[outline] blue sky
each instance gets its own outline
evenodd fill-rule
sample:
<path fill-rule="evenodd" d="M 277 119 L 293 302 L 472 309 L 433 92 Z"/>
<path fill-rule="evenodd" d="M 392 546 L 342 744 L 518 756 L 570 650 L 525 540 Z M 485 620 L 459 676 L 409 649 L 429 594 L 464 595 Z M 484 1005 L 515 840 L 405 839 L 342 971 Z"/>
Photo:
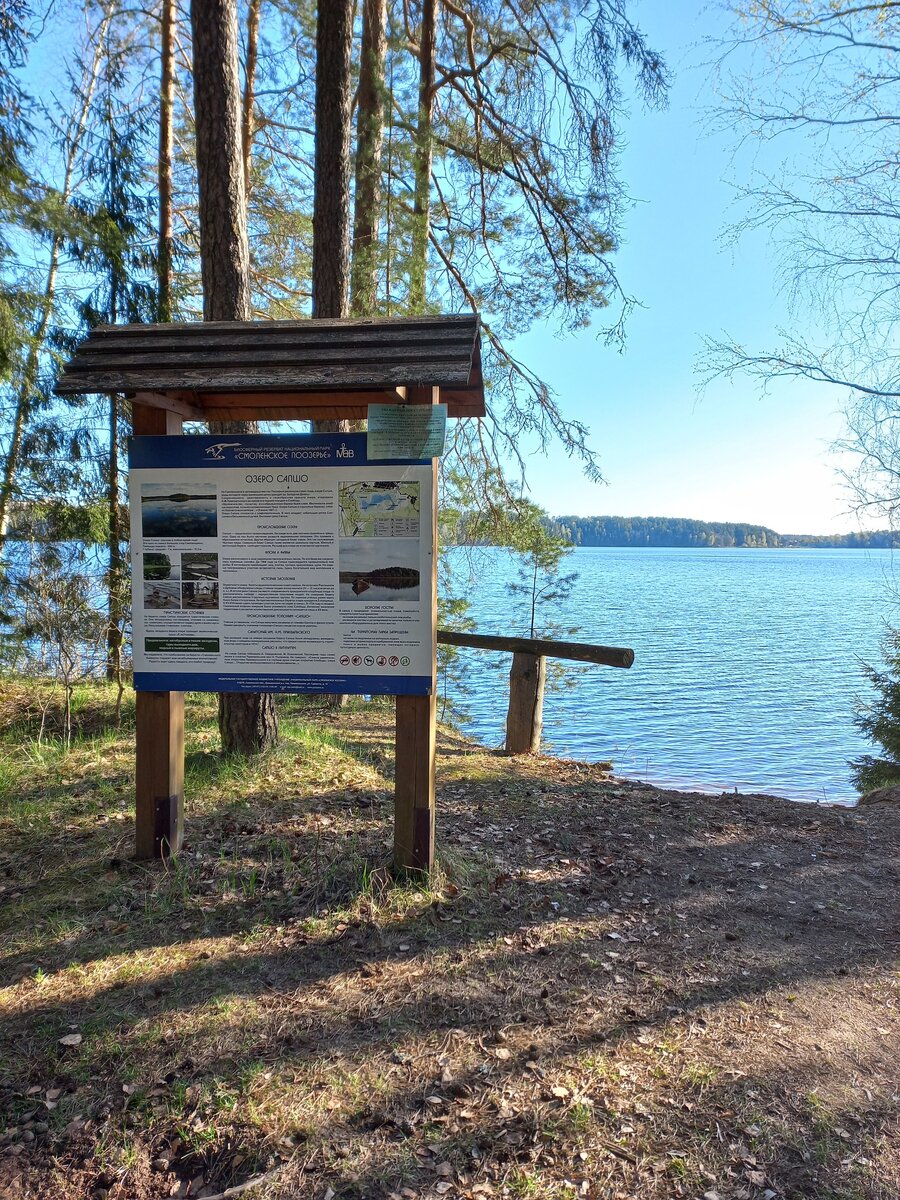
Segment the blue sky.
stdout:
<path fill-rule="evenodd" d="M 736 214 L 734 190 L 726 180 L 739 178 L 746 164 L 736 157 L 734 138 L 709 135 L 703 112 L 715 99 L 704 39 L 726 29 L 723 8 L 684 0 L 635 0 L 632 12 L 653 46 L 663 53 L 674 76 L 668 110 L 645 112 L 636 104 L 626 125 L 620 175 L 636 202 L 626 221 L 616 267 L 624 288 L 644 305 L 630 319 L 625 352 L 608 349 L 596 334 L 604 323 L 600 313 L 595 329 L 561 340 L 537 326 L 516 343 L 517 354 L 555 387 L 565 412 L 589 425 L 607 484 L 590 484 L 558 448 L 529 457 L 527 470 L 533 498 L 551 513 L 683 516 L 707 520 L 740 520 L 763 524 L 782 532 L 822 533 L 860 528 L 838 471 L 852 467 L 852 459 L 831 449 L 842 430 L 840 390 L 798 381 L 775 381 L 764 396 L 749 378 L 713 384 L 698 392 L 697 361 L 705 336 L 729 335 L 748 348 L 773 348 L 779 341 L 778 328 L 797 328 L 777 279 L 778 257 L 764 232 L 731 246 L 721 237 Z"/>

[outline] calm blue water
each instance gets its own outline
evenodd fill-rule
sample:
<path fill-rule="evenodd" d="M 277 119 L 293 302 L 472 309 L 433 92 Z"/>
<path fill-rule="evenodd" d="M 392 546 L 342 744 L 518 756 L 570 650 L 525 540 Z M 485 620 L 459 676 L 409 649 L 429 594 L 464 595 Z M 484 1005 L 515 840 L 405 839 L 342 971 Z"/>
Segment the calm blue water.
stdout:
<path fill-rule="evenodd" d="M 588 548 L 574 551 L 565 567 L 580 574 L 560 623 L 581 627 L 572 640 L 632 647 L 636 656 L 632 670 L 576 666 L 570 690 L 546 696 L 544 720 L 546 747 L 559 755 L 593 761 L 612 759 L 616 774 L 704 790 L 759 791 L 805 801 L 851 802 L 856 798 L 846 760 L 872 749 L 853 726 L 854 699 L 871 694 L 859 662 L 877 663 L 886 621 L 900 622 L 894 576 L 900 562 L 890 551 Z M 510 658 L 466 651 L 465 730 L 489 746 L 503 744 Z M 478 632 L 527 635 L 527 619 L 504 585 L 516 575 L 507 551 L 483 550 L 470 596 Z M 449 550 L 448 556 L 462 577 L 462 550 Z"/>

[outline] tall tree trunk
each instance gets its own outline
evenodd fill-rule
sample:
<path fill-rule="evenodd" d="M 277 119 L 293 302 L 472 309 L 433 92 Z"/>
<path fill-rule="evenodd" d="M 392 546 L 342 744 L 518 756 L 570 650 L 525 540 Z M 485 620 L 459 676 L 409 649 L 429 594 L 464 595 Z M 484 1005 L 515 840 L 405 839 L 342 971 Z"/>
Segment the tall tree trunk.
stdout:
<path fill-rule="evenodd" d="M 315 119 L 315 178 L 313 224 L 312 291 L 312 318 L 342 318 L 347 316 L 350 238 L 349 227 L 350 195 L 351 83 L 351 60 L 353 33 L 354 0 L 319 0 L 317 20 Z M 351 422 L 344 420 L 321 420 L 312 422 L 314 432 L 350 432 Z M 336 693 L 324 697 L 335 708 L 346 703 L 347 696 Z"/>
<path fill-rule="evenodd" d="M 12 497 L 16 487 L 23 441 L 32 409 L 43 347 L 46 339 L 53 310 L 60 258 L 64 243 L 63 234 L 54 233 L 50 246 L 46 280 L 40 304 L 40 314 L 33 332 L 15 395 L 12 435 L 0 475 L 0 554 L 5 547 Z M 66 140 L 65 168 L 60 194 L 60 201 L 66 203 L 71 197 L 75 168 L 104 59 L 103 49 L 112 11 L 107 9 L 95 34 L 94 49 L 90 66 L 86 69 L 82 85 L 81 104 L 72 122 Z"/>
<path fill-rule="evenodd" d="M 363 0 L 363 14 L 360 70 L 357 101 L 357 134 L 350 312 L 355 316 L 375 315 L 377 290 L 377 257 L 381 194 L 382 154 L 385 97 L 384 90 L 386 43 L 386 0 Z"/>
<path fill-rule="evenodd" d="M 412 314 L 424 312 L 426 301 L 427 261 L 430 227 L 430 194 L 433 147 L 433 113 L 435 86 L 435 57 L 437 0 L 422 0 L 422 18 L 419 55 L 420 67 L 418 118 L 414 146 L 414 207 L 409 286 L 409 309 Z"/>
<path fill-rule="evenodd" d="M 158 261 L 157 265 L 158 283 L 158 321 L 166 322 L 172 321 L 172 300 L 171 295 L 173 248 L 173 184 L 172 180 L 173 120 L 175 81 L 175 41 L 177 17 L 176 0 L 162 0 L 160 110 L 159 125 L 158 183 L 159 201 Z"/>
<path fill-rule="evenodd" d="M 0 551 L 5 547 L 9 525 L 12 496 L 16 486 L 22 443 L 28 419 L 31 412 L 31 396 L 36 382 L 39 348 L 46 333 L 47 322 L 42 318 L 28 353 L 28 359 L 17 393 L 11 440 L 3 466 L 3 473 L 0 482 Z M 48 317 L 53 298 L 44 304 Z M 53 294 L 49 288 L 45 296 Z"/>
<path fill-rule="evenodd" d="M 205 320 L 245 320 L 250 318 L 249 256 L 246 223 L 245 185 L 241 144 L 241 119 L 236 0 L 191 0 L 195 114 L 199 196 L 201 266 Z M 219 699 L 219 722 L 223 753 L 255 754 L 269 749 L 277 740 L 277 722 L 272 695 L 222 692 Z M 215 426 L 217 432 L 254 432 L 254 423 L 229 422 Z"/>
<path fill-rule="evenodd" d="M 349 261 L 350 162 L 351 113 L 351 61 L 354 0 L 320 0 L 317 18 L 315 128 L 315 171 L 312 272 L 312 314 L 314 318 L 340 318 L 347 316 Z"/>
<path fill-rule="evenodd" d="M 246 197 L 249 202 L 251 187 L 252 146 L 254 127 L 255 85 L 258 51 L 258 43 L 261 9 L 261 0 L 249 0 L 247 19 L 247 44 L 242 119 L 242 144 Z"/>
<path fill-rule="evenodd" d="M 249 255 L 246 223 L 245 190 L 240 137 L 240 90 L 238 74 L 237 14 L 235 0 L 192 0 L 191 13 L 197 162 L 199 191 L 200 248 L 204 319 L 210 321 L 247 320 L 250 316 Z"/>
<path fill-rule="evenodd" d="M 315 119 L 315 169 L 312 272 L 312 318 L 344 318 L 348 311 L 351 108 L 351 64 L 354 0 L 320 0 L 317 17 Z M 350 423 L 342 420 L 312 422 L 316 432 L 349 432 Z"/>

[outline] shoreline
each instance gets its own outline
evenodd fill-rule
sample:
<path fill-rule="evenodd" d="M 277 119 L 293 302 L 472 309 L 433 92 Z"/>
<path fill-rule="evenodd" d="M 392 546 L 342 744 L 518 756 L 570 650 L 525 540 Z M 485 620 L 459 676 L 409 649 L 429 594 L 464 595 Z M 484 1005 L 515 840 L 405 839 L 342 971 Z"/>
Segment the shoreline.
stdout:
<path fill-rule="evenodd" d="M 853 800 L 833 800 L 795 795 L 785 795 L 770 791 L 745 791 L 738 788 L 726 789 L 709 785 L 683 784 L 675 780 L 659 782 L 647 780 L 640 780 L 628 775 L 617 775 L 613 775 L 619 780 L 667 791 L 698 795 L 706 797 L 763 799 L 812 807 L 833 808 L 852 810 L 859 806 L 860 796 Z"/>

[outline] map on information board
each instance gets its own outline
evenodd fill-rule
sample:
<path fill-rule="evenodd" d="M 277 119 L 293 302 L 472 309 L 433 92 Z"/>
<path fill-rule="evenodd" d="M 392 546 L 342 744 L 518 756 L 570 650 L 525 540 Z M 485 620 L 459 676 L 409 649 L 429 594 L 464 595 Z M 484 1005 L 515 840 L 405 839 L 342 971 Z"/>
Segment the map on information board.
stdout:
<path fill-rule="evenodd" d="M 386 480 L 369 482 L 350 482 L 339 485 L 340 537 L 418 537 L 420 513 L 420 485 L 417 481 Z"/>

